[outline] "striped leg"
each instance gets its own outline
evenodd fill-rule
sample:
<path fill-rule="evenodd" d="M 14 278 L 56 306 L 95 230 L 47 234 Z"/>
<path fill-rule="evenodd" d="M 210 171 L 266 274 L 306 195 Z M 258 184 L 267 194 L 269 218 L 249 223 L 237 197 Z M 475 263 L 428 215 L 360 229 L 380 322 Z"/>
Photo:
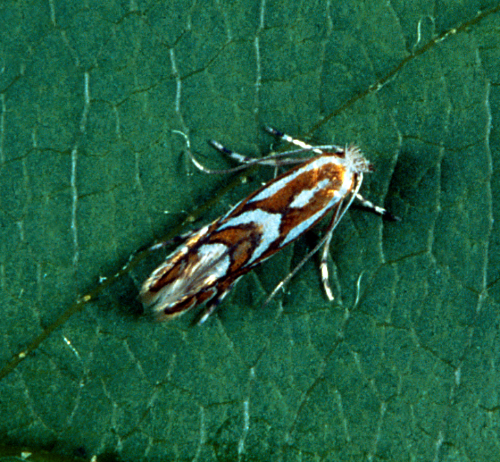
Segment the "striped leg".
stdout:
<path fill-rule="evenodd" d="M 327 152 L 340 153 L 344 152 L 344 148 L 334 145 L 326 145 L 316 146 L 310 145 L 300 140 L 294 138 L 280 131 L 266 125 L 265 129 L 268 133 L 277 138 L 299 147 L 301 152 L 306 151 L 321 155 Z"/>
<path fill-rule="evenodd" d="M 230 157 L 231 159 L 247 166 L 257 165 L 261 165 L 275 167 L 279 167 L 285 165 L 289 165 L 298 164 L 304 162 L 304 158 L 293 158 L 293 156 L 305 152 L 302 150 L 290 151 L 268 155 L 262 158 L 256 158 L 245 156 L 229 149 L 220 143 L 212 139 L 209 144 L 220 152 Z M 235 169 L 230 169 L 233 171 L 242 169 L 240 166 Z"/>
<path fill-rule="evenodd" d="M 316 154 L 323 154 L 324 151 L 320 149 L 306 143 L 300 140 L 292 138 L 292 137 L 273 128 L 266 125 L 265 130 L 273 136 L 281 140 L 283 140 L 289 143 L 299 147 L 304 150 L 313 152 Z"/>
<path fill-rule="evenodd" d="M 321 278 L 326 296 L 331 301 L 335 300 L 330 286 L 329 277 L 329 273 L 327 263 L 327 259 L 334 228 L 333 228 L 328 231 L 326 240 L 323 249 L 320 265 Z"/>
<path fill-rule="evenodd" d="M 377 214 L 390 221 L 398 221 L 402 220 L 399 217 L 395 216 L 382 207 L 378 206 L 374 204 L 370 201 L 364 198 L 361 194 L 357 193 L 355 198 L 360 202 L 360 206 L 372 212 Z"/>
<path fill-rule="evenodd" d="M 326 250 L 328 248 L 333 232 L 343 213 L 336 212 L 332 220 L 326 233 L 311 251 L 307 253 L 295 267 L 273 290 L 263 303 L 263 307 L 267 305 L 277 293 L 281 289 L 296 275 L 303 266 L 312 256 L 318 252 L 321 246 L 325 245 Z M 325 284 L 325 278 L 323 277 L 326 273 L 326 279 L 328 279 L 328 270 L 326 266 L 326 256 L 325 259 L 325 264 L 321 268 L 323 283 L 327 297 L 331 300 L 333 300 L 333 295 L 328 280 Z M 325 253 L 324 249 L 323 256 Z"/>
<path fill-rule="evenodd" d="M 203 324 L 209 317 L 212 314 L 216 311 L 220 304 L 226 296 L 234 287 L 241 277 L 241 276 L 237 279 L 228 287 L 221 293 L 216 295 L 214 299 L 209 302 L 203 311 L 196 323 L 199 325 Z"/>
<path fill-rule="evenodd" d="M 178 245 L 184 242 L 201 230 L 197 229 L 198 230 L 191 231 L 178 236 L 175 236 L 165 241 L 161 241 L 156 243 L 152 245 L 141 248 L 130 257 L 129 260 L 133 260 L 137 254 L 145 251 L 152 252 L 159 250 L 171 245 Z"/>
<path fill-rule="evenodd" d="M 223 174 L 232 173 L 246 169 L 254 165 L 262 165 L 276 168 L 287 165 L 295 165 L 304 162 L 304 158 L 296 157 L 302 154 L 311 152 L 315 154 L 322 154 L 325 152 L 341 153 L 345 150 L 338 146 L 333 145 L 313 146 L 301 141 L 270 127 L 265 127 L 266 131 L 279 139 L 299 147 L 300 149 L 276 153 L 274 153 L 262 158 L 254 158 L 243 155 L 229 149 L 220 143 L 214 140 L 208 141 L 211 146 L 223 154 L 228 156 L 242 165 L 238 167 L 227 169 L 216 169 L 218 170 L 209 169 L 199 162 L 191 152 L 189 139 L 185 133 L 175 130 L 173 131 L 186 139 L 187 150 L 191 160 L 198 169 L 209 174 Z"/>
<path fill-rule="evenodd" d="M 242 155 L 225 147 L 225 146 L 218 142 L 214 140 L 210 140 L 209 143 L 211 146 L 223 154 L 228 156 L 239 163 L 244 164 L 254 163 L 258 159 Z"/>

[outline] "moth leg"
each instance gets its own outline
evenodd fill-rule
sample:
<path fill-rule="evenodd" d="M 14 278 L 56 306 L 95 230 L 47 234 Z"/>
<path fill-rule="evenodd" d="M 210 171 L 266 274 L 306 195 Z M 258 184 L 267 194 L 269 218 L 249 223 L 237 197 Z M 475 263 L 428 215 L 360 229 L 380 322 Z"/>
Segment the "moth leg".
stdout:
<path fill-rule="evenodd" d="M 305 255 L 302 259 L 288 275 L 276 286 L 268 297 L 267 297 L 262 306 L 265 307 L 274 297 L 278 291 L 286 285 L 299 271 L 302 267 L 327 241 L 330 242 L 333 231 L 338 223 L 339 220 L 337 212 L 332 219 L 332 221 L 326 234 L 317 244 L 312 250 Z"/>
<path fill-rule="evenodd" d="M 335 300 L 334 299 L 329 280 L 329 273 L 328 269 L 327 260 L 329 248 L 333 234 L 333 228 L 327 232 L 327 236 L 324 245 L 321 259 L 320 266 L 321 277 L 323 285 L 327 298 L 331 301 Z"/>
<path fill-rule="evenodd" d="M 215 149 L 241 164 L 248 166 L 255 165 L 257 164 L 266 166 L 277 167 L 285 165 L 291 165 L 305 162 L 303 158 L 287 158 L 284 156 L 293 156 L 304 152 L 304 150 L 289 151 L 287 152 L 271 154 L 262 158 L 256 158 L 245 156 L 229 149 L 220 143 L 214 140 L 210 140 L 209 143 Z M 238 170 L 242 168 L 239 166 Z M 233 171 L 236 169 L 230 169 Z"/>
<path fill-rule="evenodd" d="M 129 263 L 127 265 L 134 260 L 137 256 L 143 252 L 153 252 L 169 246 L 175 244 L 180 244 L 197 233 L 200 230 L 195 230 L 172 238 L 164 241 L 158 242 L 152 245 L 140 247 L 137 251 L 130 255 L 129 259 Z"/>
<path fill-rule="evenodd" d="M 265 130 L 273 136 L 279 139 L 299 147 L 303 150 L 315 152 L 313 153 L 317 154 L 323 154 L 324 152 L 323 150 L 317 147 L 308 144 L 300 140 L 294 138 L 269 126 L 264 126 Z"/>
<path fill-rule="evenodd" d="M 399 217 L 395 216 L 382 207 L 378 206 L 374 204 L 370 201 L 364 198 L 361 194 L 357 193 L 355 197 L 360 202 L 360 206 L 372 212 L 377 214 L 390 221 L 398 221 L 402 220 Z"/>
<path fill-rule="evenodd" d="M 325 292 L 329 300 L 333 302 L 334 298 L 330 285 L 327 261 L 328 253 L 334 229 L 349 206 L 349 205 L 343 207 L 339 206 L 339 207 L 334 215 L 326 233 L 326 237 L 322 254 L 320 265 L 321 277 Z M 382 216 L 382 217 L 391 221 L 398 221 L 401 219 L 393 215 L 385 209 L 372 203 L 372 202 L 366 199 L 357 192 L 354 197 L 361 202 L 361 206 L 369 210 Z"/>
<path fill-rule="evenodd" d="M 236 284 L 240 280 L 241 276 L 233 282 L 225 289 L 215 296 L 215 298 L 210 301 L 202 312 L 199 318 L 196 323 L 199 325 L 203 324 L 210 316 L 212 314 L 217 310 L 220 304 L 227 295 Z"/>
<path fill-rule="evenodd" d="M 189 157 L 196 167 L 202 171 L 209 174 L 220 174 L 233 173 L 247 168 L 254 165 L 262 165 L 274 167 L 280 167 L 286 165 L 301 164 L 305 159 L 296 157 L 301 154 L 312 152 L 316 154 L 322 154 L 327 151 L 341 154 L 345 149 L 335 145 L 313 146 L 293 138 L 279 131 L 269 127 L 264 127 L 270 134 L 280 139 L 288 142 L 299 147 L 301 149 L 275 153 L 274 151 L 268 156 L 261 158 L 254 158 L 243 155 L 229 149 L 220 143 L 214 140 L 208 141 L 211 146 L 223 154 L 243 165 L 234 168 L 213 170 L 206 167 L 199 162 L 194 156 L 190 149 L 190 145 L 188 137 L 183 132 L 173 131 L 185 137 Z"/>
<path fill-rule="evenodd" d="M 220 143 L 214 140 L 210 140 L 209 143 L 212 147 L 223 154 L 227 155 L 227 156 L 241 164 L 246 164 L 254 162 L 259 159 L 246 156 L 238 153 L 229 149 Z"/>
<path fill-rule="evenodd" d="M 332 217 L 329 225 L 326 231 L 326 237 L 320 242 L 323 243 L 324 241 L 324 245 L 320 265 L 320 271 L 323 285 L 325 293 L 327 297 L 330 301 L 334 300 L 333 292 L 332 292 L 329 280 L 329 274 L 327 262 L 329 248 L 334 231 L 337 225 L 352 201 L 352 200 L 346 205 L 341 202 Z"/>
<path fill-rule="evenodd" d="M 164 241 L 159 242 L 147 248 L 147 250 L 151 251 L 155 251 L 171 245 L 174 244 L 180 244 L 200 231 L 199 229 L 197 230 L 191 231 Z"/>
<path fill-rule="evenodd" d="M 224 298 L 227 294 L 228 290 L 224 292 L 214 300 L 209 303 L 202 312 L 197 321 L 196 324 L 201 325 L 215 312 Z"/>

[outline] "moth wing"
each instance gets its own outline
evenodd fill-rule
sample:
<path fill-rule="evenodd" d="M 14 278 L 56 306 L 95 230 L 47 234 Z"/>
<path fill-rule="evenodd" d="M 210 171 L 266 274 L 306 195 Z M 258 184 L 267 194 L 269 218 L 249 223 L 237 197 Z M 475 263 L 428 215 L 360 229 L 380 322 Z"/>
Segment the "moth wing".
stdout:
<path fill-rule="evenodd" d="M 205 227 L 179 247 L 169 256 L 161 266 L 157 268 L 143 284 L 140 294 L 140 299 L 146 308 L 156 313 L 170 314 L 175 315 L 211 298 L 218 292 L 215 286 L 218 280 L 226 275 L 230 265 L 229 249 L 226 245 L 218 243 L 203 242 L 203 238 L 207 233 L 209 227 Z"/>

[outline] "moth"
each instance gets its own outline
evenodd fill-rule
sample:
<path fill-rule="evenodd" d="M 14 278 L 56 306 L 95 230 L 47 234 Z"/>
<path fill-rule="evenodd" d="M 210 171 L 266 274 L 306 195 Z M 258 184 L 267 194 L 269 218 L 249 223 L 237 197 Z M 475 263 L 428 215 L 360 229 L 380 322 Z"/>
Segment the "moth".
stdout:
<path fill-rule="evenodd" d="M 283 287 L 318 250 L 323 247 L 320 268 L 323 286 L 329 301 L 334 299 L 329 283 L 327 259 L 330 242 L 334 230 L 354 200 L 359 200 L 364 207 L 392 220 L 397 219 L 384 209 L 363 198 L 359 193 L 364 173 L 370 172 L 370 164 L 356 145 L 342 147 L 334 145 L 314 146 L 293 138 L 273 128 L 266 127 L 266 131 L 278 139 L 296 145 L 298 149 L 273 154 L 260 159 L 253 159 L 232 151 L 215 141 L 210 142 L 213 147 L 243 165 L 227 171 L 235 171 L 258 164 L 276 167 L 296 165 L 270 181 L 239 202 L 224 215 L 198 230 L 184 236 L 184 241 L 149 277 L 143 284 L 140 293 L 140 298 L 145 308 L 154 314 L 159 321 L 181 315 L 203 303 L 207 304 L 199 320 L 200 324 L 206 321 L 242 276 L 293 242 L 331 213 L 330 222 L 323 236 L 316 245 L 270 294 L 265 304 Z M 188 150 L 195 165 L 205 172 L 213 173 L 198 162 Z M 309 158 L 297 157 L 305 153 L 314 155 Z"/>

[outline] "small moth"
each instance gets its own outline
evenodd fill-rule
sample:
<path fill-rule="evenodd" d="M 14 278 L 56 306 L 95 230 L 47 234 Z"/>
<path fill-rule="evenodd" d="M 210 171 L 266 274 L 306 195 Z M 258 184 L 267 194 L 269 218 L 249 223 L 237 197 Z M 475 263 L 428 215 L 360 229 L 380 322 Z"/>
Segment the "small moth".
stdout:
<path fill-rule="evenodd" d="M 206 320 L 243 275 L 297 239 L 331 212 L 332 216 L 325 234 L 318 243 L 270 294 L 266 303 L 293 277 L 309 258 L 324 246 L 320 266 L 323 286 L 328 299 L 334 299 L 328 280 L 327 255 L 333 231 L 355 198 L 365 207 L 390 219 L 396 219 L 390 213 L 366 200 L 359 193 L 364 173 L 370 171 L 370 165 L 357 146 L 338 147 L 334 145 L 312 146 L 269 127 L 265 128 L 270 134 L 294 145 L 300 149 L 272 154 L 261 159 L 253 159 L 229 150 L 217 142 L 211 141 L 212 147 L 244 165 L 224 171 L 212 171 L 205 168 L 190 154 L 193 161 L 198 168 L 209 173 L 231 172 L 259 164 L 275 167 L 298 164 L 289 170 L 273 179 L 231 208 L 226 214 L 198 230 L 187 234 L 184 241 L 150 276 L 143 284 L 140 294 L 142 304 L 160 320 L 176 317 L 203 303 L 208 303 L 199 320 L 200 325 Z M 305 153 L 311 153 L 315 156 L 308 159 L 296 157 Z"/>

